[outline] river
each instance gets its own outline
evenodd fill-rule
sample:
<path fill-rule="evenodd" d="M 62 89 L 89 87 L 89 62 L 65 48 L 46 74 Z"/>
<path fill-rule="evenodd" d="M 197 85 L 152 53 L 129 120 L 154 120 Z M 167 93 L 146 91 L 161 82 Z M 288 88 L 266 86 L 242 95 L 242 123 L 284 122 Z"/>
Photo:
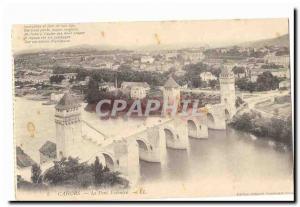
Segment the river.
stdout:
<path fill-rule="evenodd" d="M 158 163 L 151 163 L 140 161 L 140 183 L 144 185 L 150 185 L 156 183 L 172 182 L 187 183 L 197 183 L 197 186 L 206 192 L 213 191 L 215 195 L 220 189 L 220 195 L 224 195 L 224 192 L 251 192 L 251 189 L 256 192 L 257 185 L 262 192 L 269 191 L 276 193 L 280 192 L 283 193 L 292 192 L 293 188 L 293 156 L 291 150 L 280 151 L 275 148 L 269 143 L 268 139 L 255 139 L 247 133 L 228 128 L 227 130 L 209 130 L 209 134 L 208 139 L 199 139 L 189 138 L 190 145 L 189 150 L 181 150 L 167 149 L 167 161 L 165 166 L 162 166 Z M 14 134 L 17 145 L 22 145 L 24 151 L 30 155 L 33 159 L 37 160 L 39 155 L 38 149 L 46 140 L 55 141 L 54 109 L 54 105 L 48 106 L 42 105 L 40 101 L 32 101 L 21 98 L 17 98 L 15 104 L 15 113 Z M 35 136 L 31 137 L 26 128 L 26 125 L 29 121 L 34 123 L 36 128 Z"/>

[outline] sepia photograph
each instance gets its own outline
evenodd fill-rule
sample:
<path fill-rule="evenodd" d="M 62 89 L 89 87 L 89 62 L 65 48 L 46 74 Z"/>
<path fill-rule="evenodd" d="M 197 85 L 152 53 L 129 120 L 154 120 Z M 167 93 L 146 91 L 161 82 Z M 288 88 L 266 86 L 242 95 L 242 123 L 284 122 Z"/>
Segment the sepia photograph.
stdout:
<path fill-rule="evenodd" d="M 290 44 L 293 40 L 290 35 L 289 18 L 271 18 L 255 19 L 241 19 L 105 22 L 75 23 L 16 24 L 12 26 L 11 35 L 13 70 L 13 123 L 15 199 L 19 201 L 108 201 L 158 199 L 232 197 L 262 195 L 294 195 L 294 177 L 293 100 Z"/>

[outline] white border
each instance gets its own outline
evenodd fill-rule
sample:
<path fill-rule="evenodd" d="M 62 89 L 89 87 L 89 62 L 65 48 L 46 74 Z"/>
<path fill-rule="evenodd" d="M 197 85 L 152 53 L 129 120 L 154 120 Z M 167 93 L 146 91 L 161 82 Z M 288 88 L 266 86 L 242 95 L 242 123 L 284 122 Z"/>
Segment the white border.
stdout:
<path fill-rule="evenodd" d="M 0 196 L 3 196 L 7 205 L 7 200 L 14 200 L 13 165 L 13 146 L 12 127 L 13 119 L 12 112 L 13 108 L 12 101 L 12 94 L 11 45 L 10 32 L 12 24 L 35 23 L 51 23 L 55 22 L 59 23 L 80 22 L 119 21 L 143 21 L 174 20 L 187 20 L 191 19 L 196 20 L 206 19 L 259 18 L 270 18 L 287 17 L 289 18 L 291 46 L 291 72 L 293 76 L 293 53 L 293 38 L 294 32 L 293 23 L 293 8 L 292 4 L 281 4 L 285 1 L 275 3 L 271 1 L 267 4 L 233 4 L 235 1 L 225 4 L 221 1 L 210 1 L 218 4 L 205 3 L 207 4 L 200 4 L 195 1 L 173 1 L 157 2 L 149 1 L 145 4 L 140 3 L 140 1 L 134 1 L 124 4 L 123 1 L 106 1 L 101 4 L 92 3 L 86 4 L 71 3 L 67 4 L 62 4 L 56 3 L 61 1 L 55 0 L 51 1 L 47 0 L 45 4 L 39 4 L 37 0 L 31 1 L 31 4 L 25 4 L 20 0 L 13 0 L 12 3 L 5 3 L 0 12 L 2 20 L 0 33 L 1 37 L 1 51 L 5 51 L 3 52 L 0 59 L 1 65 L 0 81 L 1 95 L 1 137 L 0 135 L 1 142 L 0 146 L 1 160 L 0 165 L 2 169 L 0 171 L 0 177 L 1 189 L 7 189 L 3 192 L 0 192 Z M 212 198 L 200 199 L 203 200 L 264 200 L 268 199 L 273 200 L 289 200 L 293 197 L 285 194 L 278 196 L 263 196 Z M 261 1 L 254 0 L 256 3 Z M 292 77 L 292 86 L 294 85 Z M 199 199 L 190 199 L 194 201 Z"/>

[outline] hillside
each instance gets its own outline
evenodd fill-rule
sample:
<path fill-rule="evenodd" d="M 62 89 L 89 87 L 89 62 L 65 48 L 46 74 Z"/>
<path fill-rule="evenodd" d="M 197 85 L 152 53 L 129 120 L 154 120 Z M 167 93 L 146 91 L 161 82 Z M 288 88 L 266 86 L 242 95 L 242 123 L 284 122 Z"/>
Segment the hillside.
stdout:
<path fill-rule="evenodd" d="M 290 35 L 286 34 L 275 38 L 269 39 L 260 40 L 256 41 L 243 43 L 238 46 L 249 47 L 260 48 L 266 46 L 272 46 L 276 45 L 282 47 L 289 47 L 289 36 Z"/>

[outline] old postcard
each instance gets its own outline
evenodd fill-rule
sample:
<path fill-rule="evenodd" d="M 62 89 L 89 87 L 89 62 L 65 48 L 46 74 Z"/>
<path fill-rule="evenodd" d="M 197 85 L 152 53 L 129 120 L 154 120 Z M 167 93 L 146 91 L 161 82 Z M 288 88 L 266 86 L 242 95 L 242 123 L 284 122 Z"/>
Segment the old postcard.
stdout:
<path fill-rule="evenodd" d="M 12 31 L 14 102 L 14 130 L 15 186 L 16 200 L 129 200 L 195 198 L 259 195 L 294 194 L 293 120 L 291 80 L 293 76 L 291 72 L 289 25 L 287 18 L 269 19 L 139 22 L 83 23 L 13 25 Z"/>

